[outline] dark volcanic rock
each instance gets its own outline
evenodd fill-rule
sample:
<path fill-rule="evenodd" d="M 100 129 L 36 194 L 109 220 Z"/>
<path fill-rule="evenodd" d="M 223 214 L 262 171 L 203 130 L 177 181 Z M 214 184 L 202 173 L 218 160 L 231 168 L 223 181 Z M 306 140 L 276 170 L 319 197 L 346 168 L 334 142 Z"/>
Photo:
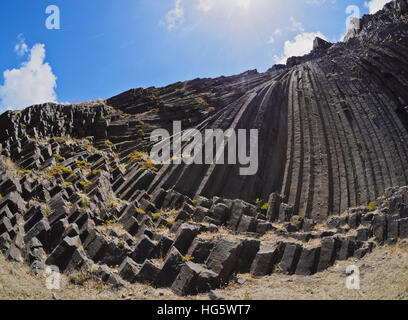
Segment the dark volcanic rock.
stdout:
<path fill-rule="evenodd" d="M 269 275 L 278 265 L 284 273 L 306 275 L 325 270 L 339 260 L 364 257 L 372 251 L 374 243 L 394 245 L 400 238 L 408 238 L 408 186 L 408 156 L 408 1 L 394 0 L 375 14 L 353 20 L 344 41 L 334 44 L 316 37 L 311 53 L 301 57 L 290 57 L 285 65 L 276 65 L 262 74 L 253 69 L 234 76 L 188 80 L 159 88 L 132 89 L 109 99 L 70 105 L 51 103 L 32 106 L 20 111 L 6 111 L 0 117 L 0 249 L 12 261 L 28 261 L 36 273 L 44 269 L 44 260 L 66 272 L 81 269 L 91 272 L 105 282 L 118 287 L 124 283 L 112 269 L 119 267 L 119 277 L 130 282 L 144 282 L 154 286 L 170 288 L 179 295 L 197 294 L 223 286 L 237 274 L 250 272 L 255 276 Z M 173 121 L 181 121 L 182 129 L 213 130 L 257 129 L 258 169 L 251 175 L 242 175 L 242 164 L 185 164 L 186 156 L 173 154 L 173 163 L 154 163 L 148 158 L 153 143 L 149 138 L 154 129 L 167 129 L 171 137 L 164 143 L 174 143 L 178 136 L 173 127 Z M 230 157 L 230 144 L 225 137 L 211 151 Z M 154 263 L 155 259 L 165 260 L 161 268 Z M 209 150 L 202 140 L 196 148 Z M 317 244 L 313 247 L 306 247 L 311 238 Z M 247 135 L 246 145 L 256 141 Z"/>
<path fill-rule="evenodd" d="M 180 253 L 177 249 L 173 247 L 169 252 L 164 262 L 164 264 L 156 279 L 156 285 L 159 287 L 170 287 L 178 275 L 181 269 L 184 264 L 184 259 Z"/>
<path fill-rule="evenodd" d="M 218 275 L 220 279 L 220 283 L 223 284 L 227 282 L 236 268 L 236 264 L 239 258 L 240 253 L 242 249 L 242 244 L 237 242 L 221 239 L 216 244 L 206 262 L 207 267 Z"/>
<path fill-rule="evenodd" d="M 273 270 L 275 266 L 280 260 L 284 252 L 285 244 L 283 243 L 276 246 L 262 246 L 256 255 L 251 268 L 251 274 L 255 276 L 264 276 L 270 274 Z"/>
<path fill-rule="evenodd" d="M 179 274 L 174 282 L 171 287 L 172 291 L 181 296 L 192 295 L 209 291 L 216 288 L 219 284 L 219 278 L 216 273 L 205 268 L 200 265 L 196 264 L 192 262 L 187 262 L 181 269 Z"/>
<path fill-rule="evenodd" d="M 81 246 L 81 242 L 78 236 L 73 238 L 65 237 L 63 240 L 55 249 L 50 255 L 46 261 L 46 265 L 54 265 L 58 267 L 60 271 L 64 272 L 73 255 L 76 250 Z"/>
<path fill-rule="evenodd" d="M 301 246 L 297 244 L 291 244 L 289 243 L 285 245 L 285 249 L 281 261 L 279 265 L 280 270 L 287 274 L 293 274 L 295 271 L 299 261 L 302 250 L 302 246 Z"/>

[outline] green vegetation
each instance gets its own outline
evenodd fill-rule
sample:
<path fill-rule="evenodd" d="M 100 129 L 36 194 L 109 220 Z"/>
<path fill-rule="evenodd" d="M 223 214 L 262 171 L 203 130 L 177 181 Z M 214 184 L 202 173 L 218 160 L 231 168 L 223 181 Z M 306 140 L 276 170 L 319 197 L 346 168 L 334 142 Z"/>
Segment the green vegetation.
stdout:
<path fill-rule="evenodd" d="M 368 211 L 374 211 L 378 206 L 378 202 L 376 201 L 374 201 L 370 203 L 366 208 Z"/>
<path fill-rule="evenodd" d="M 86 168 L 87 164 L 87 162 L 85 161 L 78 161 L 76 164 L 76 168 L 82 169 Z"/>
<path fill-rule="evenodd" d="M 112 218 L 112 219 L 106 221 L 105 223 L 108 227 L 109 226 L 113 225 L 117 223 L 117 219 L 116 218 Z"/>
<path fill-rule="evenodd" d="M 51 214 L 51 210 L 48 204 L 47 203 L 43 205 L 44 213 L 47 217 L 49 215 Z"/>
<path fill-rule="evenodd" d="M 54 156 L 54 158 L 61 162 L 65 160 L 64 159 L 61 155 L 57 154 L 52 155 Z"/>
<path fill-rule="evenodd" d="M 72 170 L 63 166 L 59 165 L 52 167 L 46 171 L 47 176 L 51 177 L 54 176 L 62 175 L 65 173 L 72 173 Z"/>
<path fill-rule="evenodd" d="M 143 169 L 148 170 L 155 172 L 159 171 L 158 170 L 155 166 L 153 162 L 151 161 L 145 161 L 147 162 L 142 162 L 138 164 L 143 168 Z"/>
<path fill-rule="evenodd" d="M 97 175 L 102 173 L 103 172 L 102 169 L 96 169 L 92 171 L 93 175 Z"/>
<path fill-rule="evenodd" d="M 188 262 L 189 261 L 193 261 L 194 259 L 194 257 L 192 255 L 188 254 L 184 256 L 183 259 L 184 261 Z"/>
<path fill-rule="evenodd" d="M 88 209 L 89 205 L 91 201 L 85 196 L 83 196 L 81 200 L 79 206 L 80 204 L 80 208 L 85 210 Z"/>
<path fill-rule="evenodd" d="M 146 213 L 143 209 L 137 208 L 136 207 L 137 212 L 144 214 L 146 214 Z"/>
<path fill-rule="evenodd" d="M 270 204 L 266 203 L 262 205 L 261 210 L 262 212 L 266 212 L 269 208 L 269 205 Z"/>
<path fill-rule="evenodd" d="M 146 158 L 146 154 L 145 154 L 141 152 L 135 151 L 127 157 L 129 158 L 129 159 L 131 163 L 135 163 L 143 160 Z"/>
<path fill-rule="evenodd" d="M 138 163 L 143 169 L 148 170 L 155 172 L 159 171 L 158 170 L 152 161 L 148 161 L 148 154 L 146 153 L 141 152 L 137 151 L 135 151 L 127 157 L 131 163 Z"/>
<path fill-rule="evenodd" d="M 154 213 L 152 216 L 153 221 L 155 221 L 159 219 L 159 217 L 160 217 L 166 214 L 167 213 L 160 211 L 162 212 Z"/>
<path fill-rule="evenodd" d="M 82 181 L 80 182 L 82 186 L 86 188 L 92 185 L 92 182 L 90 181 Z"/>

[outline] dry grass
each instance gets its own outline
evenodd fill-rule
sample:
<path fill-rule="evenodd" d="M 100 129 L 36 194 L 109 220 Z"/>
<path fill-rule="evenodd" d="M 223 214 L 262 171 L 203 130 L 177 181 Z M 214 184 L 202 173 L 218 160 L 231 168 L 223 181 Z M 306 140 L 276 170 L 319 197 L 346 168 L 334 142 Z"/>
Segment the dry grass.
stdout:
<path fill-rule="evenodd" d="M 373 253 L 360 260 L 352 258 L 347 261 L 336 262 L 336 265 L 323 272 L 307 277 L 294 275 L 290 276 L 275 273 L 268 277 L 256 279 L 249 275 L 239 275 L 247 281 L 242 286 L 232 282 L 228 287 L 219 291 L 226 297 L 230 299 L 244 299 L 248 295 L 253 299 L 280 300 L 307 300 L 311 299 L 326 300 L 360 300 L 371 299 L 380 300 L 389 299 L 408 300 L 408 245 L 401 249 L 398 243 L 397 245 L 376 248 Z M 360 282 L 361 290 L 348 290 L 345 285 L 346 277 L 345 270 L 348 265 L 355 265 L 359 267 L 361 275 Z M 200 295 L 199 299 L 206 299 L 207 295 Z"/>
<path fill-rule="evenodd" d="M 299 299 L 306 300 L 310 299 L 329 300 L 398 299 L 408 300 L 408 246 L 406 241 L 405 246 L 401 249 L 400 244 L 376 248 L 373 252 L 362 260 L 349 259 L 338 263 L 324 272 L 308 277 L 294 275 L 290 276 L 275 273 L 268 277 L 256 279 L 247 274 L 238 276 L 247 280 L 242 286 L 232 281 L 227 288 L 219 290 L 227 299 L 264 299 L 268 300 L 283 299 Z M 73 285 L 71 279 L 75 274 L 67 276 L 63 275 L 61 285 L 62 291 L 50 291 L 45 286 L 45 276 L 34 276 L 27 265 L 22 265 L 15 269 L 13 263 L 5 261 L 4 257 L 0 255 L 0 299 L 11 299 L 16 300 L 27 299 L 31 300 L 44 299 L 52 299 L 52 293 L 56 292 L 61 299 L 72 300 L 95 300 L 132 299 L 141 300 L 145 299 L 158 300 L 168 299 L 181 300 L 186 298 L 176 296 L 168 289 L 155 289 L 147 285 L 135 284 L 119 290 L 115 290 L 83 275 L 77 274 L 75 279 L 82 285 Z M 361 276 L 361 290 L 348 290 L 345 286 L 346 277 L 345 268 L 352 263 L 360 268 Z M 208 299 L 208 294 L 203 294 L 196 297 L 188 297 L 185 299 Z M 161 261 L 154 261 L 160 264 Z"/>

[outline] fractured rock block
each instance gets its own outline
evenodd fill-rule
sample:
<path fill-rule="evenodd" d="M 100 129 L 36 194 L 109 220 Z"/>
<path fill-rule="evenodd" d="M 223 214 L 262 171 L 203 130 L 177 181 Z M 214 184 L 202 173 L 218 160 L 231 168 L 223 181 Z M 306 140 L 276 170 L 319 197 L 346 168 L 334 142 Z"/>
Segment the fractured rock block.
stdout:
<path fill-rule="evenodd" d="M 186 262 L 182 268 L 181 268 L 180 272 L 171 287 L 171 290 L 178 295 L 182 296 L 193 295 L 200 293 L 209 292 L 209 291 L 218 287 L 219 283 L 219 279 L 218 275 L 214 272 L 203 267 L 198 264 L 191 262 Z"/>
<path fill-rule="evenodd" d="M 399 222 L 397 219 L 397 217 L 390 215 L 387 216 L 387 242 L 393 244 L 391 243 L 395 243 L 398 239 L 399 233 Z"/>
<path fill-rule="evenodd" d="M 30 230 L 34 225 L 44 218 L 44 216 L 41 210 L 41 207 L 39 206 L 33 206 L 24 216 L 24 217 L 26 221 L 24 228 L 26 232 Z M 27 219 L 28 217 L 28 221 Z"/>
<path fill-rule="evenodd" d="M 339 247 L 339 240 L 335 237 L 325 237 L 327 238 L 323 238 L 317 270 L 319 272 L 324 270 L 331 266 L 334 262 L 336 257 L 337 251 Z"/>
<path fill-rule="evenodd" d="M 281 203 L 279 211 L 279 221 L 282 222 L 286 222 L 290 220 L 293 215 L 293 207 L 287 204 L 283 203 Z"/>
<path fill-rule="evenodd" d="M 178 250 L 182 255 L 186 254 L 192 242 L 199 232 L 199 227 L 195 225 L 185 223 L 180 226 L 180 227 L 177 232 L 175 241 L 174 242 L 174 247 L 178 249 Z"/>
<path fill-rule="evenodd" d="M 120 247 L 113 241 L 107 241 L 103 248 L 102 247 L 102 252 L 99 252 L 97 257 L 99 262 L 102 263 L 106 264 L 110 267 L 112 267 L 119 266 L 123 261 L 126 257 L 127 255 L 131 254 L 131 253 L 130 249 L 125 246 L 126 247 Z"/>
<path fill-rule="evenodd" d="M 14 244 L 16 243 L 12 243 L 8 249 L 5 254 L 6 259 L 11 260 L 17 262 L 22 262 L 22 257 L 20 248 L 19 248 Z"/>
<path fill-rule="evenodd" d="M 230 215 L 229 220 L 227 223 L 227 225 L 230 229 L 235 230 L 238 226 L 244 211 L 244 205 L 243 201 L 239 200 L 235 200 L 230 211 Z"/>
<path fill-rule="evenodd" d="M 211 270 L 218 274 L 220 279 L 220 284 L 226 284 L 235 270 L 238 259 L 242 248 L 242 244 L 237 242 L 221 239 L 216 244 L 214 248 L 210 254 L 206 262 L 206 266 Z"/>
<path fill-rule="evenodd" d="M 0 250 L 7 250 L 10 246 L 10 242 L 11 240 L 7 232 L 5 232 L 0 235 Z"/>
<path fill-rule="evenodd" d="M 360 223 L 361 215 L 359 212 L 354 212 L 349 214 L 348 221 L 349 227 L 352 229 L 357 229 Z"/>
<path fill-rule="evenodd" d="M 195 238 L 189 249 L 187 253 L 188 254 L 194 258 L 194 262 L 199 264 L 204 263 L 206 261 L 214 246 L 214 243 L 210 241 L 202 239 L 196 238 Z"/>
<path fill-rule="evenodd" d="M 80 238 L 78 236 L 71 238 L 66 236 L 62 241 L 54 250 L 50 255 L 46 261 L 46 265 L 53 265 L 57 266 L 60 270 L 62 272 L 65 270 L 72 257 L 74 252 L 81 246 Z"/>
<path fill-rule="evenodd" d="M 350 257 L 353 256 L 355 248 L 355 242 L 349 239 L 339 239 L 339 249 L 337 253 L 337 260 L 343 261 L 341 260 L 346 260 Z"/>
<path fill-rule="evenodd" d="M 401 239 L 405 239 L 408 238 L 408 218 L 403 218 L 405 219 L 400 219 L 399 226 L 399 235 Z"/>
<path fill-rule="evenodd" d="M 136 262 L 129 257 L 128 257 L 126 258 L 125 258 L 118 270 L 120 276 L 125 280 L 131 283 L 135 283 L 137 275 L 140 269 L 140 265 L 136 263 Z"/>
<path fill-rule="evenodd" d="M 317 270 L 318 260 L 320 253 L 321 247 L 314 247 L 310 248 L 303 248 L 302 252 L 300 256 L 299 261 L 296 268 L 296 272 L 295 273 L 299 275 L 313 275 Z"/>
<path fill-rule="evenodd" d="M 204 221 L 204 219 L 209 218 L 211 218 L 208 216 L 210 213 L 209 209 L 199 206 L 198 206 L 195 211 L 192 217 L 193 221 L 199 223 Z"/>
<path fill-rule="evenodd" d="M 250 273 L 254 276 L 260 277 L 263 276 L 268 275 L 272 273 L 275 266 L 281 259 L 285 248 L 285 243 L 280 243 L 274 246 L 261 246 L 259 250 L 256 255 L 251 267 Z"/>
<path fill-rule="evenodd" d="M 138 233 L 139 229 L 141 226 L 138 220 L 133 216 L 131 216 L 124 224 L 124 228 L 130 235 L 134 236 Z"/>
<path fill-rule="evenodd" d="M 182 255 L 180 253 L 175 247 L 172 247 L 167 256 L 164 262 L 164 264 L 160 272 L 157 277 L 156 282 L 157 287 L 170 287 L 174 281 L 181 269 L 185 262 Z"/>
<path fill-rule="evenodd" d="M 3 207 L 8 206 L 9 209 L 12 214 L 14 214 L 18 212 L 22 213 L 26 211 L 26 206 L 24 201 L 21 197 L 19 193 L 15 192 L 11 192 L 5 196 L 0 200 L 0 209 L 5 208 Z"/>
<path fill-rule="evenodd" d="M 46 218 L 44 218 L 33 226 L 26 234 L 24 238 L 24 240 L 27 244 L 31 239 L 35 237 L 42 243 L 45 248 L 49 248 L 49 234 L 50 226 Z"/>
<path fill-rule="evenodd" d="M 65 270 L 65 272 L 71 272 L 75 270 L 85 269 L 86 271 L 90 270 L 92 265 L 92 261 L 87 257 L 84 251 L 80 249 L 76 249 L 73 253 L 71 258 L 69 261 Z"/>
<path fill-rule="evenodd" d="M 105 283 L 110 284 L 112 287 L 117 289 L 126 285 L 124 281 L 120 279 L 119 275 L 111 271 L 110 271 L 108 267 L 104 265 L 103 265 L 99 267 L 99 268 L 95 273 L 95 275 Z"/>
<path fill-rule="evenodd" d="M 48 249 L 54 249 L 63 238 L 66 231 L 69 227 L 69 223 L 67 219 L 62 219 L 57 221 L 52 225 L 52 226 L 48 233 L 49 243 L 47 246 Z"/>
<path fill-rule="evenodd" d="M 7 217 L 4 217 L 0 222 L 0 234 L 4 233 L 5 232 L 10 233 L 12 231 L 13 227 L 10 221 Z"/>
<path fill-rule="evenodd" d="M 386 239 L 387 233 L 387 220 L 385 215 L 380 214 L 376 214 L 374 217 L 373 222 L 373 232 L 376 239 L 379 243 L 383 243 Z"/>
<path fill-rule="evenodd" d="M 240 221 L 236 230 L 238 232 L 243 232 L 241 233 L 248 232 L 255 232 L 256 230 L 256 219 L 253 217 L 242 214 Z"/>
<path fill-rule="evenodd" d="M 229 210 L 227 206 L 226 205 L 222 203 L 219 203 L 215 205 L 213 212 L 211 216 L 214 219 L 221 222 L 221 224 L 226 222 L 228 218 L 229 214 Z"/>
<path fill-rule="evenodd" d="M 268 208 L 266 216 L 268 221 L 274 221 L 278 220 L 279 216 L 280 205 L 282 201 L 281 197 L 276 193 L 272 193 L 269 197 L 268 202 Z"/>
<path fill-rule="evenodd" d="M 238 259 L 237 264 L 236 270 L 240 273 L 246 273 L 250 272 L 251 266 L 259 250 L 260 246 L 260 241 L 258 240 L 250 240 L 246 239 L 242 241 L 242 249 Z"/>
<path fill-rule="evenodd" d="M 356 240 L 361 241 L 367 241 L 372 236 L 372 232 L 371 228 L 366 227 L 362 227 L 362 228 L 357 229 L 357 233 Z"/>
<path fill-rule="evenodd" d="M 156 246 L 156 243 L 151 240 L 150 238 L 143 234 L 137 243 L 134 250 L 131 255 L 131 258 L 137 263 L 142 264 L 145 260 L 149 258 L 153 252 Z"/>
<path fill-rule="evenodd" d="M 0 211 L 0 221 L 5 217 L 9 219 L 10 221 L 13 217 L 13 216 L 8 207 L 9 206 L 7 206 L 3 207 Z"/>
<path fill-rule="evenodd" d="M 302 250 L 302 246 L 298 244 L 294 244 L 288 243 L 285 247 L 284 253 L 282 257 L 280 264 L 279 262 L 279 267 L 281 271 L 287 274 L 291 274 L 295 273 L 296 268 L 298 264 Z"/>
<path fill-rule="evenodd" d="M 172 246 L 174 242 L 173 240 L 166 236 L 162 235 L 158 241 L 157 245 L 156 246 L 151 255 L 151 258 L 165 258 L 169 250 Z"/>
<path fill-rule="evenodd" d="M 140 268 L 140 269 L 137 274 L 135 279 L 137 282 L 154 284 L 160 272 L 161 271 L 159 267 L 149 260 L 146 260 Z"/>

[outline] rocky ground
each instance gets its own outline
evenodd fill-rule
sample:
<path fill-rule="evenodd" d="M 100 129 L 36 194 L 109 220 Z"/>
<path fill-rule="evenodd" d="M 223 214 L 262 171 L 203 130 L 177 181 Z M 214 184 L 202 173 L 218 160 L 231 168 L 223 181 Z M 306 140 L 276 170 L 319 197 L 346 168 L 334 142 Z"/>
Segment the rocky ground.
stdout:
<path fill-rule="evenodd" d="M 19 268 L 7 266 L 8 285 L 3 287 L 10 297 L 28 294 L 11 274 L 19 274 L 30 283 L 24 270 L 29 266 L 33 276 L 33 287 L 42 288 L 41 278 L 48 266 L 58 267 L 69 289 L 60 294 L 82 298 L 81 291 L 92 297 L 116 298 L 134 290 L 132 297 L 207 297 L 210 290 L 219 290 L 230 297 L 244 296 L 259 298 L 324 296 L 327 291 L 340 298 L 350 294 L 339 287 L 344 275 L 341 269 L 350 259 L 358 259 L 368 278 L 396 279 L 398 269 L 404 274 L 405 263 L 395 263 L 405 251 L 396 244 L 408 238 L 408 28 L 408 1 L 396 0 L 374 15 L 362 17 L 361 28 L 350 33 L 347 41 L 334 44 L 316 38 L 313 51 L 307 56 L 289 58 L 287 65 L 277 65 L 263 74 L 253 70 L 235 76 L 212 79 L 197 79 L 160 88 L 133 89 L 110 99 L 73 105 L 49 104 L 33 106 L 21 111 L 8 111 L 0 116 L 0 247 L 6 259 L 18 264 Z M 184 128 L 259 129 L 259 171 L 253 176 L 240 176 L 238 165 L 182 165 L 154 163 L 149 159 L 150 133 L 157 128 L 171 129 L 173 120 L 180 120 Z M 403 275 L 398 283 L 393 280 L 390 285 L 398 288 L 398 297 L 390 290 L 378 292 L 377 281 L 370 281 L 357 295 L 403 298 L 405 281 Z M 373 262 L 374 270 L 362 266 L 386 251 L 396 256 L 383 256 L 389 265 Z M 69 279 L 89 287 L 70 285 Z M 120 291 L 107 290 L 111 285 Z"/>
<path fill-rule="evenodd" d="M 401 241 L 398 245 L 378 247 L 362 260 L 350 259 L 338 263 L 324 272 L 309 277 L 293 275 L 276 274 L 258 279 L 248 275 L 242 275 L 240 279 L 245 279 L 243 285 L 233 282 L 225 289 L 216 291 L 227 300 L 265 299 L 269 300 L 282 299 L 286 300 L 295 299 L 305 300 L 309 299 L 336 300 L 357 300 L 372 299 L 385 300 L 389 299 L 402 300 L 408 300 L 408 245 L 406 241 Z M 71 279 L 77 279 L 77 275 L 62 275 L 61 290 L 48 290 L 45 285 L 45 276 L 34 276 L 28 265 L 15 266 L 15 263 L 7 261 L 0 257 L 0 299 L 28 299 L 33 300 L 37 299 L 46 300 L 58 299 L 69 300 L 89 299 L 94 300 L 118 300 L 147 299 L 151 300 L 164 299 L 208 299 L 208 295 L 202 294 L 198 296 L 180 297 L 176 295 L 169 289 L 154 289 L 147 285 L 138 284 L 130 285 L 126 288 L 116 289 L 106 285 L 102 286 L 97 281 L 90 279 L 79 285 L 72 284 Z M 345 270 L 347 266 L 355 263 L 360 269 L 361 277 L 361 290 L 348 290 L 345 286 L 346 277 Z"/>

